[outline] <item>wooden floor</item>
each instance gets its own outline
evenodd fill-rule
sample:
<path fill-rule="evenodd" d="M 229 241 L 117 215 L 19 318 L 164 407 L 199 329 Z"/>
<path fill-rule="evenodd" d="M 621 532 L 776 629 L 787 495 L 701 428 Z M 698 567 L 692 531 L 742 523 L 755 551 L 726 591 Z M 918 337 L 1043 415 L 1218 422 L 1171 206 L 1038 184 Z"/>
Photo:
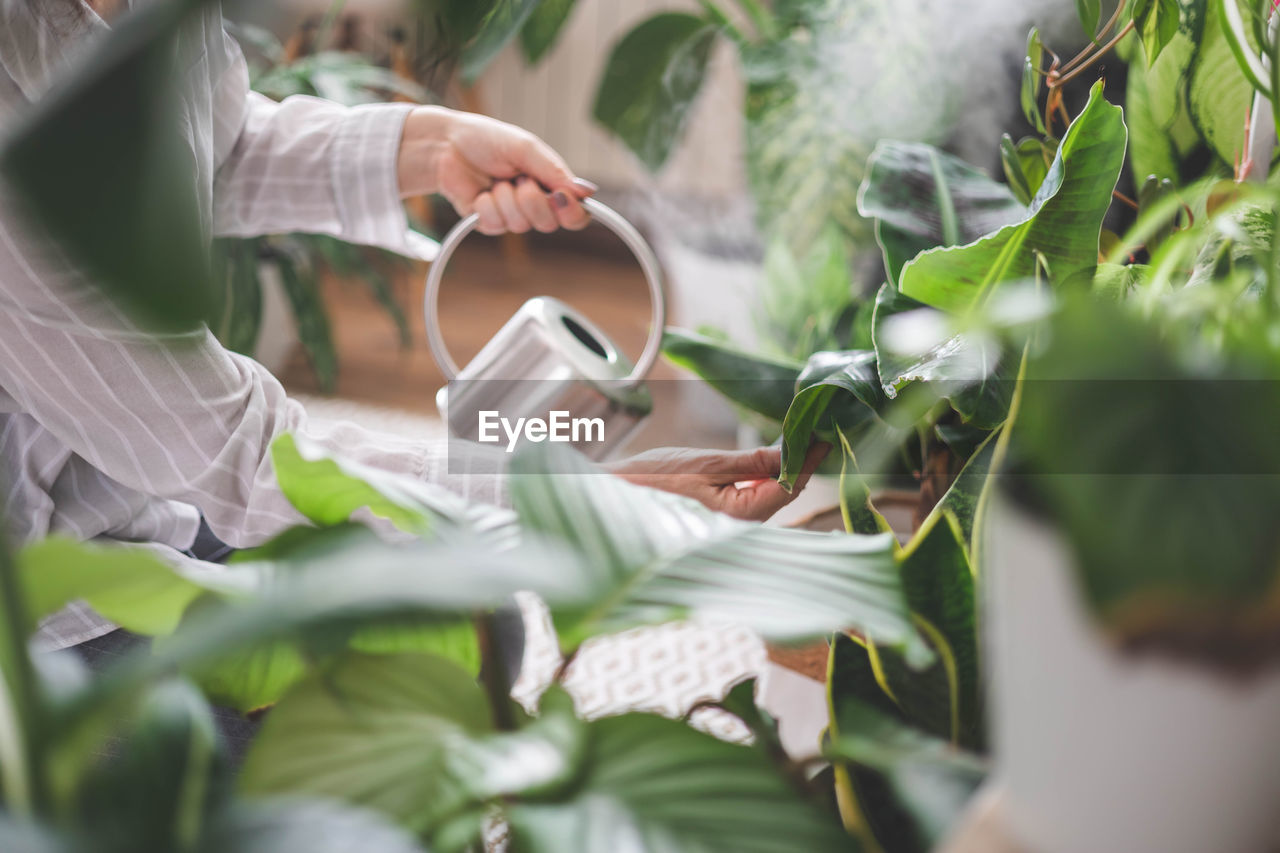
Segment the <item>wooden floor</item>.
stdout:
<path fill-rule="evenodd" d="M 441 307 L 445 336 L 456 362 L 466 364 L 527 298 L 545 294 L 562 299 L 592 319 L 633 360 L 638 357 L 646 339 L 650 309 L 645 281 L 637 265 L 623 252 L 595 249 L 586 252 L 565 240 L 508 242 L 473 234 L 454 254 L 442 286 Z M 426 265 L 396 280 L 397 293 L 407 311 L 413 335 L 412 347 L 401 349 L 392 321 L 358 282 L 328 281 L 325 295 L 331 315 L 341 370 L 335 396 L 427 414 L 435 414 L 435 392 L 445 381 L 427 349 L 421 308 Z M 698 383 L 671 382 L 679 375 L 669 364 L 659 364 L 651 384 L 656 411 L 630 445 L 634 449 L 665 445 L 732 447 L 736 436 L 720 424 L 703 424 L 695 412 L 707 390 Z M 280 377 L 289 389 L 314 394 L 320 390 L 302 352 L 296 351 Z"/>

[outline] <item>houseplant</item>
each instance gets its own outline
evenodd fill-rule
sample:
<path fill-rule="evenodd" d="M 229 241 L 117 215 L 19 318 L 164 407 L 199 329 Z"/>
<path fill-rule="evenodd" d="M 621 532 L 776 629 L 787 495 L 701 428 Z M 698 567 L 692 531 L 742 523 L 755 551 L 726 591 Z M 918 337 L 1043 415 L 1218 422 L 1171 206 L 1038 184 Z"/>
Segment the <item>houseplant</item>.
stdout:
<path fill-rule="evenodd" d="M 302 344 L 321 389 L 332 390 L 339 366 L 320 286 L 326 271 L 346 281 L 365 286 L 393 321 L 402 348 L 410 344 L 409 326 L 391 280 L 412 265 L 410 260 L 382 249 L 356 246 L 325 235 L 287 234 L 248 238 L 224 238 L 214 244 L 220 275 L 227 282 L 209 327 L 229 349 L 268 359 L 271 370 L 283 369 L 291 340 Z M 423 88 L 351 51 L 326 50 L 294 55 L 268 31 L 244 23 L 231 27 L 250 59 L 250 80 L 252 89 L 277 100 L 299 93 L 321 97 L 349 106 L 376 101 L 390 94 L 417 101 L 425 99 Z M 286 302 L 293 315 L 292 324 L 276 316 L 267 320 L 277 328 L 263 328 L 264 308 L 269 311 L 276 302 Z M 314 41 L 321 46 L 329 37 L 328 27 L 319 27 Z"/>

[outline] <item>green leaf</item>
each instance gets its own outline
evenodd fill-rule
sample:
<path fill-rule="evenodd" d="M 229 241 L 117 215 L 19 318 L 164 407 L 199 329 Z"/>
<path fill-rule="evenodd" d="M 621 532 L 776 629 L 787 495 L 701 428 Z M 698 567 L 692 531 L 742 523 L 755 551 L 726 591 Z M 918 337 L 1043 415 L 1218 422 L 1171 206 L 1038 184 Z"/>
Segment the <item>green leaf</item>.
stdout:
<path fill-rule="evenodd" d="M 322 390 L 332 391 L 336 381 L 338 369 L 337 356 L 326 310 L 319 287 L 319 283 L 308 260 L 294 257 L 288 251 L 276 255 L 274 261 L 278 268 L 285 294 L 291 305 L 296 321 L 299 338 Z"/>
<path fill-rule="evenodd" d="M 846 532 L 863 535 L 873 535 L 892 531 L 890 525 L 872 504 L 870 490 L 858 467 L 855 454 L 847 437 L 837 428 L 841 454 L 841 468 L 839 484 L 841 513 Z"/>
<path fill-rule="evenodd" d="M 673 363 L 695 373 L 729 400 L 780 423 L 785 416 L 794 393 L 795 383 L 803 367 L 800 363 L 748 353 L 700 334 L 669 326 L 664 332 L 663 353 Z"/>
<path fill-rule="evenodd" d="M 935 850 L 953 829 L 987 772 L 986 764 L 976 756 L 905 725 L 872 705 L 852 699 L 842 702 L 840 717 L 833 723 L 833 736 L 826 753 L 835 761 L 850 764 L 862 795 L 878 808 L 867 808 L 872 824 L 891 849 Z M 879 797 L 870 799 L 871 787 Z"/>
<path fill-rule="evenodd" d="M 1225 46 L 1229 49 L 1238 65 L 1238 70 L 1250 84 L 1266 97 L 1272 97 L 1271 86 L 1272 75 L 1265 60 L 1259 56 L 1256 45 L 1265 43 L 1258 25 L 1264 18 L 1258 15 L 1252 7 L 1248 9 L 1254 20 L 1255 30 L 1251 36 L 1241 16 L 1238 0 L 1214 0 L 1209 11 L 1211 21 L 1215 19 L 1220 23 Z M 1248 5 L 1251 0 L 1244 0 Z"/>
<path fill-rule="evenodd" d="M 1012 382 L 1008 362 L 998 341 L 977 332 L 951 334 L 952 325 L 945 315 L 895 291 L 886 283 L 877 294 L 873 331 L 879 376 L 886 394 L 891 399 L 897 398 L 903 389 L 913 383 L 926 383 L 930 394 L 948 401 L 967 424 L 990 430 L 1005 421 L 1012 393 Z"/>
<path fill-rule="evenodd" d="M 1035 276 L 1038 255 L 1046 260 L 1058 288 L 1077 288 L 1091 284 L 1096 265 L 1100 231 L 1123 161 L 1126 133 L 1121 109 L 1105 102 L 1100 84 L 1094 87 L 1089 102 L 1069 128 L 1045 181 L 1024 218 L 969 245 L 934 249 L 924 252 L 903 268 L 899 289 L 908 296 L 953 314 L 962 314 L 985 302 L 1001 283 Z"/>
<path fill-rule="evenodd" d="M 977 517 L 982 495 L 991 483 L 992 469 L 1000 430 L 991 433 L 979 444 L 936 507 L 933 513 L 945 513 L 953 519 L 957 526 L 961 541 L 973 562 L 975 549 L 974 533 L 978 525 Z"/>
<path fill-rule="evenodd" d="M 1224 33 L 1223 9 L 1226 3 L 1236 4 L 1236 0 L 1221 0 L 1210 5 L 1203 37 L 1192 61 L 1187 98 L 1190 119 L 1202 137 L 1224 164 L 1235 164 L 1243 150 L 1245 135 L 1245 117 L 1252 104 L 1254 88 L 1242 72 L 1242 67 Z"/>
<path fill-rule="evenodd" d="M 682 13 L 664 13 L 646 20 L 626 34 L 612 50 L 597 92 L 593 110 L 594 119 L 616 136 L 652 171 L 657 171 L 667 160 L 682 132 L 703 81 L 717 29 L 702 18 Z"/>
<path fill-rule="evenodd" d="M 1036 94 L 1040 86 L 1041 76 L 1029 56 L 1024 62 L 1020 95 L 1020 101 L 1024 116 L 1029 124 L 1039 133 L 1043 135 L 1047 132 L 1045 122 L 1038 103 Z"/>
<path fill-rule="evenodd" d="M 380 853 L 426 853 L 425 849 L 407 832 L 383 821 L 374 814 L 329 800 L 315 801 L 292 798 L 286 801 L 255 801 L 238 803 L 223 813 L 210 831 L 205 849 L 241 853 L 283 853 L 287 851 L 305 851 L 309 853 L 349 853 L 354 850 L 365 850 Z"/>
<path fill-rule="evenodd" d="M 785 354 L 804 359 L 814 351 L 846 348 L 852 331 L 850 327 L 858 299 L 844 238 L 834 225 L 828 225 L 818 236 L 800 262 L 788 247 L 783 235 L 775 235 L 766 248 L 760 308 L 757 312 L 762 333 Z"/>
<path fill-rule="evenodd" d="M 858 212 L 876 221 L 876 235 L 884 256 L 886 270 L 890 283 L 897 284 L 902 266 L 923 251 L 939 246 L 966 244 L 1024 217 L 1027 209 L 1015 199 L 1009 188 L 990 179 L 987 175 L 955 157 L 927 144 L 885 141 L 878 144 L 867 165 L 866 175 L 858 196 Z"/>
<path fill-rule="evenodd" d="M 194 850 L 204 836 L 209 822 L 225 797 L 225 779 L 213 717 L 202 695 L 188 684 L 170 680 L 153 688 L 144 696 L 140 708 L 125 735 L 128 748 L 92 766 L 79 785 L 76 798 L 76 823 L 83 833 L 95 839 L 96 850 Z"/>
<path fill-rule="evenodd" d="M 299 512 L 318 526 L 336 526 L 348 522 L 355 511 L 367 507 L 375 516 L 387 519 L 406 532 L 422 533 L 431 528 L 436 498 L 414 481 L 325 455 L 321 449 L 286 433 L 271 443 L 272 464 L 282 491 Z"/>
<path fill-rule="evenodd" d="M 233 351 L 252 356 L 260 329 L 262 313 L 262 292 L 258 274 L 259 238 L 247 239 L 219 239 L 214 242 L 215 275 L 217 281 L 225 283 L 221 302 L 214 314 L 217 324 L 210 326 L 222 344 Z"/>
<path fill-rule="evenodd" d="M 126 544 L 94 545 L 54 537 L 29 545 L 16 558 L 24 581 L 27 607 L 35 619 L 42 619 L 75 600 L 84 600 L 102 616 L 129 630 L 151 637 L 173 633 L 189 603 L 209 589 L 234 590 L 250 579 L 241 571 L 220 567 L 208 570 L 193 562 L 173 566 L 141 547 Z"/>
<path fill-rule="evenodd" d="M 1077 14 L 1087 38 L 1095 40 L 1100 21 L 1100 0 L 1076 0 Z"/>
<path fill-rule="evenodd" d="M 30 213 L 95 279 L 95 283 L 147 328 L 167 332 L 192 330 L 211 318 L 215 289 L 191 171 L 191 153 L 180 136 L 175 42 L 178 29 L 206 4 L 199 0 L 151 4 L 112 26 L 110 36 L 98 43 L 69 80 L 43 97 L 8 134 L 0 160 L 7 182 L 20 194 Z M 203 12 L 206 26 L 220 26 L 217 8 Z"/>
<path fill-rule="evenodd" d="M 1181 12 L 1179 0 L 1150 0 L 1134 17 L 1135 27 L 1141 39 L 1147 59 L 1148 68 L 1153 65 L 1161 53 L 1179 31 Z"/>
<path fill-rule="evenodd" d="M 47 794 L 44 755 L 46 737 L 42 727 L 44 717 L 43 698 L 28 649 L 28 641 L 36 621 L 27 611 L 23 581 L 19 570 L 9 551 L 4 526 L 0 525 L 0 627 L 0 790 L 6 811 L 21 818 L 29 818 L 45 807 Z M 0 839 L 4 838 L 5 825 L 0 821 Z"/>
<path fill-rule="evenodd" d="M 595 604 L 586 612 L 552 608 L 562 645 L 570 650 L 592 635 L 699 614 L 749 626 L 767 636 L 781 640 L 816 636 L 851 625 L 890 646 L 900 647 L 915 665 L 926 663 L 929 657 L 911 625 L 890 558 L 891 536 L 837 536 L 761 527 L 709 511 L 696 501 L 600 475 L 584 460 L 547 445 L 532 445 L 512 461 L 511 498 L 526 530 L 570 545 L 594 572 L 590 595 Z M 552 470 L 573 476 L 530 476 Z"/>
<path fill-rule="evenodd" d="M 444 659 L 414 654 L 371 656 L 352 654 L 328 672 L 320 673 L 296 685 L 267 717 L 241 772 L 240 787 L 248 794 L 293 794 L 327 797 L 375 809 L 420 832 L 467 802 L 448 773 L 450 749 L 492 729 L 489 708 L 473 676 Z"/>
<path fill-rule="evenodd" d="M 520 44 L 526 60 L 531 65 L 536 64 L 556 42 L 574 7 L 575 0 L 540 0 L 520 31 Z"/>
<path fill-rule="evenodd" d="M 541 0 L 497 0 L 485 18 L 475 39 L 463 49 L 461 73 L 466 83 L 474 83 L 508 43 L 525 25 Z"/>
<path fill-rule="evenodd" d="M 843 352 L 821 352 L 813 354 L 797 381 L 797 391 L 783 422 L 782 463 L 779 481 L 785 488 L 792 489 L 800 473 L 815 434 L 820 434 L 834 444 L 836 428 L 849 437 L 875 420 L 876 414 L 884 405 L 884 397 L 876 367 L 875 352 L 855 350 Z"/>
<path fill-rule="evenodd" d="M 1208 354 L 1188 358 L 1185 338 L 1128 315 L 1122 306 L 1091 299 L 1083 304 L 1069 304 L 1049 328 L 1048 344 L 1030 364 L 1011 456 L 1025 459 L 1025 482 L 1073 549 L 1082 594 L 1100 620 L 1119 638 L 1197 656 L 1252 661 L 1271 647 L 1277 632 L 1275 601 L 1280 552 L 1272 513 L 1261 508 L 1280 505 L 1280 450 L 1273 426 L 1280 421 L 1280 397 L 1274 393 L 1274 374 Z M 1105 419 L 1108 428 L 1099 432 L 1083 425 Z M 1233 297 L 1232 312 L 1245 307 Z M 1197 311 L 1197 328 L 1207 319 Z"/>
<path fill-rule="evenodd" d="M 848 850 L 850 842 L 834 820 L 796 790 L 759 750 L 718 740 L 677 721 L 640 714 L 628 714 L 587 723 L 589 742 L 587 761 L 573 790 L 555 797 L 520 797 L 503 809 L 510 827 L 513 848 L 541 853 L 588 853 L 628 849 L 645 850 L 733 851 L 737 853 L 780 853 Z"/>
<path fill-rule="evenodd" d="M 951 686 L 949 730 L 934 732 L 968 748 L 981 749 L 986 741 L 977 631 L 975 579 L 968 555 L 968 542 L 955 515 L 945 509 L 930 516 L 899 554 L 901 577 L 913 614 L 925 620 L 945 641 L 943 667 L 955 671 L 946 673 Z M 898 687 L 891 676 L 890 684 L 904 704 L 912 692 Z M 909 716 L 914 710 L 903 706 Z M 924 718 L 928 712 L 916 712 Z"/>

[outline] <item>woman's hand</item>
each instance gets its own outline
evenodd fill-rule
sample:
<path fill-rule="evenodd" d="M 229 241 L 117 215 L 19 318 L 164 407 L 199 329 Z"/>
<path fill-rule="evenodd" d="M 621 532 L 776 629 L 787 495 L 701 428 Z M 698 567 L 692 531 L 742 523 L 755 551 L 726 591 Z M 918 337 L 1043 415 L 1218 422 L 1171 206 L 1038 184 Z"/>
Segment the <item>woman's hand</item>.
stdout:
<path fill-rule="evenodd" d="M 746 451 L 721 451 L 661 448 L 603 466 L 608 471 L 630 482 L 694 498 L 709 508 L 740 519 L 763 521 L 791 502 L 805 486 L 814 471 L 830 449 L 830 445 L 821 442 L 811 448 L 793 491 L 788 494 L 776 480 L 781 468 L 780 448 L 772 447 Z"/>
<path fill-rule="evenodd" d="M 562 227 L 575 230 L 585 227 L 590 218 L 579 202 L 598 189 L 591 183 L 575 177 L 559 155 L 534 134 L 492 118 L 431 106 L 415 108 L 406 119 L 397 165 L 401 194 L 405 197 L 440 192 L 462 216 L 479 214 L 478 229 L 484 234 L 522 233 L 532 229 L 547 233 Z"/>

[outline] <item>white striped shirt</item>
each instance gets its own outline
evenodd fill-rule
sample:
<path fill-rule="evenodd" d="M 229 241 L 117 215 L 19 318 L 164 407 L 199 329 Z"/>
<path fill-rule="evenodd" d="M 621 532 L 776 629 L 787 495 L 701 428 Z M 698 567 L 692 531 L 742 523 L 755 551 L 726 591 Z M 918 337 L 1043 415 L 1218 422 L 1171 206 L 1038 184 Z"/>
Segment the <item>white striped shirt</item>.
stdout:
<path fill-rule="evenodd" d="M 261 364 L 224 349 L 207 330 L 159 339 L 136 328 L 50 240 L 18 216 L 11 194 L 0 181 L 0 486 L 5 496 L 3 515 L 13 545 L 58 533 L 84 540 L 104 538 L 163 546 L 171 556 L 192 545 L 201 513 L 217 536 L 236 548 L 256 545 L 303 520 L 277 487 L 268 446 L 282 432 L 300 433 L 339 456 L 441 484 L 474 499 L 500 503 L 502 484 L 489 459 L 476 460 L 477 476 L 446 476 L 445 448 L 374 433 L 352 424 L 317 426 Z M 381 105 L 345 108 L 313 98 L 295 97 L 278 104 L 248 91 L 247 68 L 238 47 L 223 31 L 218 4 L 212 4 L 179 41 L 180 68 L 186 69 L 181 126 L 194 156 L 194 174 L 209 235 L 239 236 L 296 231 L 324 233 L 412 254 L 396 176 L 397 152 L 408 105 Z M 80 18 L 55 10 L 74 0 L 0 0 L 0 139 L 14 119 L 75 64 L 76 52 L 108 27 L 85 6 Z M 81 611 L 61 614 L 45 625 L 45 643 L 66 646 L 105 632 L 111 626 Z"/>

